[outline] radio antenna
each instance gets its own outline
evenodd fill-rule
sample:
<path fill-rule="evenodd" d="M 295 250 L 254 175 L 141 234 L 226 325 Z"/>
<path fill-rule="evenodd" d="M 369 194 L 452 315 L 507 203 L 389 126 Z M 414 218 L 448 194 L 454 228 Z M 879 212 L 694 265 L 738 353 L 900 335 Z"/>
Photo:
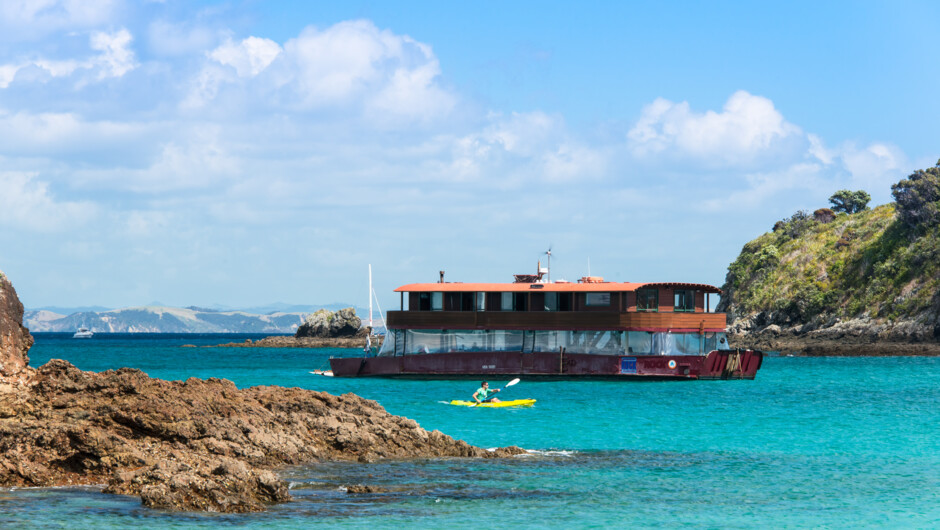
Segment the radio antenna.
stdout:
<path fill-rule="evenodd" d="M 548 249 L 544 254 L 547 255 L 547 267 L 548 271 L 547 278 L 548 283 L 551 283 L 550 267 L 552 251 L 551 250 L 552 246 L 551 243 Z"/>

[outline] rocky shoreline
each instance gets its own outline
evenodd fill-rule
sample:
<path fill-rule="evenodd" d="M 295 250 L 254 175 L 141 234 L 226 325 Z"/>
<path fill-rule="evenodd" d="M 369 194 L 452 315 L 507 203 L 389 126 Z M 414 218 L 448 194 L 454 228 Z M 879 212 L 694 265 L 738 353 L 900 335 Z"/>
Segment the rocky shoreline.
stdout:
<path fill-rule="evenodd" d="M 356 348 L 361 349 L 365 347 L 366 341 L 366 335 L 351 337 L 306 337 L 284 336 L 271 336 L 257 340 L 247 339 L 242 342 L 233 342 L 201 347 L 247 347 L 270 348 Z M 384 336 L 372 336 L 372 348 L 379 348 L 383 342 Z M 196 347 L 196 346 L 188 344 L 182 347 Z"/>
<path fill-rule="evenodd" d="M 151 378 L 141 371 L 127 368 L 99 373 L 81 371 L 64 360 L 52 360 L 38 369 L 28 366 L 27 353 L 33 339 L 22 323 L 23 308 L 8 280 L 0 273 L 0 487 L 39 487 L 101 485 L 106 493 L 138 495 L 146 507 L 182 511 L 245 512 L 264 511 L 269 504 L 291 500 L 287 484 L 276 472 L 286 466 L 333 460 L 369 462 L 379 459 L 508 457 L 526 452 L 516 446 L 489 451 L 454 439 L 437 431 L 425 431 L 414 421 L 387 413 L 378 403 L 350 394 L 339 396 L 304 389 L 267 386 L 239 389 L 230 381 L 220 379 L 168 381 Z M 369 485 L 356 485 L 352 493 Z"/>
<path fill-rule="evenodd" d="M 802 356 L 940 356 L 940 329 L 929 323 L 919 323 L 915 321 L 891 322 L 865 317 L 851 319 L 819 318 L 807 324 L 793 325 L 772 323 L 775 315 L 761 313 L 734 320 L 729 327 L 729 340 L 735 347 L 756 349 L 766 351 L 778 351 L 784 354 Z"/>
<path fill-rule="evenodd" d="M 775 352 L 796 356 L 819 357 L 823 356 L 844 357 L 928 356 L 940 356 L 940 344 L 884 341 L 873 341 L 866 339 L 826 339 L 805 337 L 789 334 L 755 333 L 742 336 L 733 334 L 729 336 L 730 343 L 736 347 Z"/>

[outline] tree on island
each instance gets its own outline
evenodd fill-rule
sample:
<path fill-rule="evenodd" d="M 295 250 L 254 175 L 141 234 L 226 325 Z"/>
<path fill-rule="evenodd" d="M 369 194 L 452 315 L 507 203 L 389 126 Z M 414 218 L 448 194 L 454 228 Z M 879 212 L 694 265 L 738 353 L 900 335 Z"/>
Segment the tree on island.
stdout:
<path fill-rule="evenodd" d="M 892 194 L 896 201 L 899 218 L 909 227 L 913 229 L 926 228 L 940 224 L 940 159 L 936 166 L 925 170 L 917 170 L 908 177 L 892 185 Z"/>
<path fill-rule="evenodd" d="M 832 210 L 836 212 L 845 212 L 849 214 L 857 213 L 868 209 L 868 204 L 871 199 L 870 195 L 863 190 L 854 191 L 846 190 L 839 190 L 828 199 L 833 206 Z"/>

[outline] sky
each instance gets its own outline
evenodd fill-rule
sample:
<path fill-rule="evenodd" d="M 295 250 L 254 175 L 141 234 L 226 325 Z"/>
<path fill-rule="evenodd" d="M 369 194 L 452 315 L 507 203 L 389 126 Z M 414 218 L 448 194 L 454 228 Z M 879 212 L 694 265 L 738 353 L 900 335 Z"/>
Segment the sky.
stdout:
<path fill-rule="evenodd" d="M 400 284 L 437 281 L 490 282 L 510 281 L 515 273 L 532 273 L 551 247 L 552 278 L 573 281 L 588 274 L 614 281 L 680 281 L 720 285 L 744 244 L 795 212 L 829 206 L 828 198 L 839 189 L 866 189 L 875 205 L 891 202 L 890 185 L 940 158 L 936 121 L 940 113 L 940 54 L 935 27 L 940 14 L 938 2 L 790 2 L 767 5 L 751 2 L 493 2 L 4 0 L 0 5 L 0 264 L 27 308 L 95 305 L 114 308 L 152 304 L 241 308 L 275 303 L 368 305 L 368 266 L 381 308 L 397 309 Z"/>

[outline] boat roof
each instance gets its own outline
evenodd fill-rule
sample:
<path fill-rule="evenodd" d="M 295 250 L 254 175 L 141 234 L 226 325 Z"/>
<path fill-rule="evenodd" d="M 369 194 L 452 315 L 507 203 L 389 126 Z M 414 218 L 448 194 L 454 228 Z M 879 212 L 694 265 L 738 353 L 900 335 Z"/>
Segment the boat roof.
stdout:
<path fill-rule="evenodd" d="M 694 283 L 674 282 L 651 282 L 647 283 L 619 282 L 589 282 L 583 283 L 563 282 L 541 283 L 486 283 L 438 282 L 436 283 L 416 283 L 404 285 L 395 289 L 394 292 L 540 292 L 631 292 L 641 288 L 661 287 L 666 288 L 693 289 L 709 293 L 722 294 L 721 289 L 711 285 Z"/>

